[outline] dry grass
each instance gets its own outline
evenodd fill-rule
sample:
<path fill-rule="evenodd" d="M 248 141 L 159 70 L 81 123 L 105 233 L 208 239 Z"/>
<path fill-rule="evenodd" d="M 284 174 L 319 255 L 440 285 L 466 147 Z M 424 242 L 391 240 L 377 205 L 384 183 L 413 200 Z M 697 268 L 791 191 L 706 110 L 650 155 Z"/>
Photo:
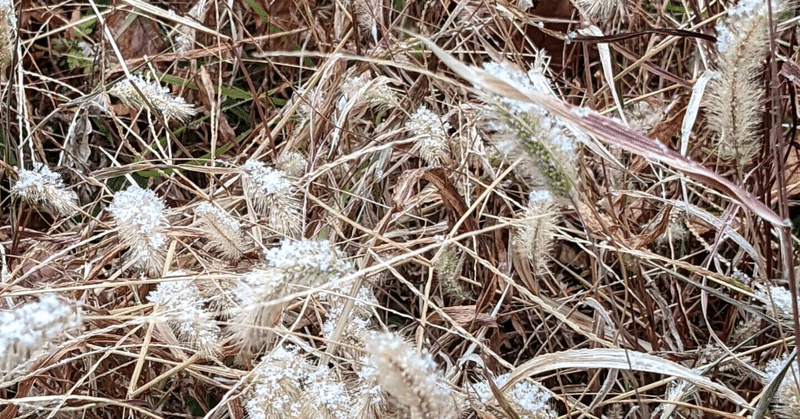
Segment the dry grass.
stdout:
<path fill-rule="evenodd" d="M 800 83 L 794 6 L 776 0 L 772 17 L 763 3 L 610 1 L 413 1 L 215 0 L 82 2 L 0 1 L 0 119 L 0 245 L 2 264 L 0 315 L 0 419 L 20 417 L 95 418 L 534 418 L 799 417 L 798 370 L 783 375 L 798 337 L 794 267 L 793 199 L 800 191 L 795 90 Z"/>

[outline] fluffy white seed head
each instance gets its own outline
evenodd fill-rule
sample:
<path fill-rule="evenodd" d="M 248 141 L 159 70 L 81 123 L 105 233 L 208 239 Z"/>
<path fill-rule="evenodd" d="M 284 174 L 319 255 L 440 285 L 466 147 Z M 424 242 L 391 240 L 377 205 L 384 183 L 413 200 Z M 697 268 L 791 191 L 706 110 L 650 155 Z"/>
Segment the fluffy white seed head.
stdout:
<path fill-rule="evenodd" d="M 519 414 L 520 419 L 554 419 L 558 416 L 553 410 L 549 404 L 550 395 L 536 383 L 528 381 L 520 381 L 504 393 L 505 399 L 509 402 L 516 413 Z M 486 411 L 498 411 L 499 406 L 491 390 L 489 383 L 484 380 L 473 385 L 476 400 Z M 497 388 L 502 388 L 509 380 L 511 374 L 504 374 L 497 377 L 494 381 Z"/>
<path fill-rule="evenodd" d="M 788 355 L 784 354 L 781 358 L 771 360 L 767 362 L 763 379 L 764 385 L 769 385 L 777 376 L 787 362 L 791 362 L 792 364 L 786 373 L 775 395 L 774 404 L 773 408 L 777 417 L 783 419 L 792 419 L 800 417 L 800 390 L 797 385 L 800 385 L 800 371 L 796 360 L 788 361 Z"/>
<path fill-rule="evenodd" d="M 0 372 L 6 372 L 32 358 L 45 349 L 49 343 L 62 336 L 70 330 L 80 328 L 82 324 L 82 316 L 74 303 L 68 303 L 61 300 L 54 294 L 45 294 L 36 302 L 27 303 L 11 310 L 0 311 Z"/>
<path fill-rule="evenodd" d="M 78 198 L 75 192 L 67 189 L 58 173 L 52 172 L 47 166 L 34 161 L 33 170 L 19 169 L 17 182 L 11 188 L 11 193 L 24 201 L 34 204 L 42 205 L 53 210 L 57 215 L 68 216 L 78 211 Z"/>
<path fill-rule="evenodd" d="M 155 276 L 159 274 L 163 268 L 164 260 L 163 254 L 167 241 L 166 234 L 169 224 L 165 216 L 166 207 L 163 200 L 155 195 L 153 191 L 141 188 L 137 185 L 132 185 L 125 190 L 117 192 L 108 208 L 116 223 L 120 241 L 129 246 L 129 254 L 132 259 L 136 260 L 137 266 L 144 268 L 148 275 Z"/>
<path fill-rule="evenodd" d="M 540 277 L 548 272 L 547 268 L 553 246 L 554 236 L 559 218 L 555 208 L 553 195 L 548 190 L 538 190 L 531 192 L 528 205 L 522 212 L 519 217 L 515 231 L 514 244 L 520 257 L 531 261 L 533 274 Z"/>
<path fill-rule="evenodd" d="M 276 162 L 276 167 L 288 175 L 295 177 L 300 177 L 306 172 L 307 160 L 301 153 L 293 151 L 288 151 L 279 156 Z"/>
<path fill-rule="evenodd" d="M 758 287 L 754 295 L 755 299 L 765 305 L 767 312 L 780 320 L 787 321 L 791 319 L 793 315 L 793 300 L 791 296 L 791 292 L 787 289 L 779 286 L 765 286 L 763 287 Z"/>
<path fill-rule="evenodd" d="M 154 315 L 169 325 L 176 333 L 181 342 L 187 344 L 208 358 L 212 358 L 218 355 L 220 350 L 220 328 L 214 321 L 212 312 L 206 308 L 208 302 L 203 298 L 198 288 L 188 280 L 180 280 L 172 281 L 168 279 L 161 283 L 147 297 L 150 302 L 156 304 Z M 168 276 L 179 276 L 184 275 L 181 271 L 171 272 Z"/>
<path fill-rule="evenodd" d="M 289 293 L 285 277 L 279 269 L 269 269 L 256 269 L 241 276 L 238 286 L 233 292 L 235 301 L 239 302 L 239 307 L 234 309 L 231 327 L 234 332 L 233 338 L 247 348 L 257 350 L 268 343 L 271 336 L 270 330 L 280 323 L 284 305 L 275 301 Z"/>
<path fill-rule="evenodd" d="M 440 376 L 436 369 L 436 365 L 429 353 L 425 352 L 419 352 L 399 336 L 389 333 L 376 333 L 367 340 L 366 349 L 370 356 L 370 364 L 379 372 L 378 381 L 382 388 L 386 391 L 402 405 L 411 410 L 413 417 L 429 419 L 438 418 L 455 419 L 458 415 L 453 398 L 450 393 L 449 388 L 440 383 Z"/>
<path fill-rule="evenodd" d="M 398 102 L 395 92 L 386 85 L 387 79 L 383 78 L 374 80 L 369 72 L 365 72 L 357 76 L 347 77 L 342 83 L 340 89 L 342 95 L 337 103 L 337 110 L 342 111 L 346 111 L 348 102 L 355 97 L 358 104 L 366 104 L 380 106 L 395 106 Z M 373 0 L 359 0 L 362 1 L 375 1 Z M 358 7 L 358 2 L 355 6 Z"/>
<path fill-rule="evenodd" d="M 300 202 L 296 196 L 296 189 L 283 171 L 266 166 L 262 162 L 255 160 L 248 160 L 242 167 L 245 194 L 252 204 L 254 209 L 267 217 L 269 227 L 284 235 L 291 237 L 299 237 L 301 228 Z"/>
<path fill-rule="evenodd" d="M 412 151 L 419 154 L 429 166 L 440 166 L 444 161 L 449 160 L 449 149 L 446 131 L 449 127 L 448 123 L 443 123 L 437 115 L 424 106 L 420 106 L 415 113 L 410 116 L 409 120 L 406 124 L 406 130 L 407 128 L 415 140 Z"/>
<path fill-rule="evenodd" d="M 127 106 L 139 109 L 149 109 L 147 101 L 160 113 L 168 120 L 172 119 L 184 122 L 196 114 L 195 108 L 190 104 L 186 103 L 184 99 L 173 95 L 168 88 L 161 86 L 158 82 L 147 79 L 139 75 L 133 75 L 130 79 L 126 79 L 119 82 L 112 86 L 108 91 L 109 94 L 118 98 Z M 141 91 L 141 95 L 134 87 L 134 84 Z"/>
<path fill-rule="evenodd" d="M 731 159 L 741 166 L 750 164 L 753 158 L 760 150 L 760 137 L 758 130 L 762 117 L 763 88 L 760 79 L 764 60 L 769 50 L 769 20 L 767 2 L 763 0 L 741 0 L 736 7 L 728 9 L 728 18 L 717 22 L 718 76 L 709 82 L 705 107 L 709 127 L 716 135 L 716 151 L 722 159 Z M 786 7 L 786 2 L 779 0 L 772 0 L 773 21 L 777 24 L 780 15 Z"/>
<path fill-rule="evenodd" d="M 248 246 L 240 224 L 224 211 L 216 206 L 209 203 L 201 203 L 195 210 L 195 214 L 201 223 L 201 230 L 203 234 L 208 241 L 220 255 L 227 259 L 234 261 L 240 259 L 242 255 L 246 250 Z"/>
<path fill-rule="evenodd" d="M 352 272 L 352 267 L 329 242 L 304 239 L 298 241 L 286 239 L 278 246 L 264 251 L 265 267 L 254 270 L 240 278 L 240 285 L 235 292 L 241 305 L 234 317 L 233 323 L 236 338 L 248 347 L 257 348 L 269 342 L 270 330 L 280 323 L 284 309 L 293 294 L 321 287 L 327 284 L 337 284 L 340 278 Z"/>
<path fill-rule="evenodd" d="M 253 385 L 248 398 L 244 405 L 249 419 L 275 419 L 295 417 L 300 417 L 303 410 L 303 395 L 301 387 L 310 371 L 310 367 L 300 355 L 297 348 L 279 346 L 264 356 L 253 372 Z"/>

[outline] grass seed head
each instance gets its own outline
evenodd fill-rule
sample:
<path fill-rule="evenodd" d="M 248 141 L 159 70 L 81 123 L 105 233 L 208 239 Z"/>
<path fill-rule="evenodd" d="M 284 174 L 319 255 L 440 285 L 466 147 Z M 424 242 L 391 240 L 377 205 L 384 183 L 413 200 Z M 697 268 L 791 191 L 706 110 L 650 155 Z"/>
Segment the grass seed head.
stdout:
<path fill-rule="evenodd" d="M 254 209 L 268 218 L 269 227 L 284 235 L 291 237 L 299 237 L 301 228 L 301 213 L 300 202 L 296 196 L 296 189 L 283 171 L 266 166 L 262 162 L 255 160 L 249 160 L 242 166 L 245 196 L 252 202 Z"/>
<path fill-rule="evenodd" d="M 354 403 L 352 409 L 352 417 L 355 419 L 383 419 L 389 417 L 393 417 L 389 413 L 390 407 L 387 401 L 387 396 L 386 392 L 379 383 L 379 370 L 373 366 L 368 357 L 362 357 L 356 369 L 357 378 L 353 384 Z"/>
<path fill-rule="evenodd" d="M 261 362 L 254 369 L 252 379 L 253 385 L 249 397 L 244 404 L 249 419 L 280 419 L 292 417 L 300 417 L 303 409 L 303 393 L 301 387 L 307 375 L 310 371 L 310 365 L 304 360 L 295 347 L 278 346 L 262 358 Z"/>
<path fill-rule="evenodd" d="M 439 256 L 433 263 L 433 268 L 442 291 L 446 294 L 463 299 L 469 298 L 469 292 L 461 283 L 460 278 L 465 256 L 457 245 L 451 243 L 443 244 L 444 248 L 439 255 Z"/>
<path fill-rule="evenodd" d="M 370 364 L 379 372 L 378 379 L 379 385 L 384 389 L 402 405 L 410 409 L 413 417 L 429 419 L 453 419 L 458 417 L 454 401 L 449 389 L 440 382 L 440 376 L 436 369 L 436 365 L 431 355 L 426 352 L 419 352 L 399 336 L 391 333 L 376 333 L 368 339 L 366 349 L 370 356 Z"/>
<path fill-rule="evenodd" d="M 520 419 L 554 419 L 558 416 L 553 410 L 549 404 L 550 395 L 537 383 L 526 381 L 520 381 L 507 391 L 504 395 L 507 401 L 511 404 L 511 408 L 518 414 Z M 484 407 L 487 411 L 498 411 L 500 408 L 494 397 L 489 384 L 485 380 L 474 384 L 475 395 L 478 403 Z M 499 376 L 495 380 L 495 385 L 499 388 L 503 387 L 509 380 L 510 374 L 504 374 Z"/>
<path fill-rule="evenodd" d="M 529 260 L 534 267 L 533 273 L 540 277 L 546 274 L 548 262 L 551 258 L 554 238 L 559 217 L 554 207 L 553 195 L 548 190 L 539 190 L 531 192 L 528 205 L 521 213 L 514 238 L 514 244 L 521 258 Z"/>
<path fill-rule="evenodd" d="M 33 170 L 19 169 L 19 177 L 17 181 L 11 188 L 12 194 L 29 203 L 52 209 L 57 215 L 69 216 L 78 211 L 78 198 L 75 192 L 67 189 L 58 173 L 52 172 L 47 166 L 34 161 Z"/>
<path fill-rule="evenodd" d="M 760 75 L 762 71 L 763 59 L 769 51 L 769 19 L 766 1 L 757 0 L 741 0 L 738 5 L 728 10 L 728 19 L 723 23 L 721 19 L 717 24 L 718 76 L 709 82 L 706 109 L 709 126 L 716 134 L 717 153 L 721 158 L 735 160 L 740 165 L 747 165 L 760 150 L 760 141 L 757 133 L 762 117 L 763 90 Z M 773 21 L 778 22 L 778 18 L 785 8 L 785 2 L 778 0 L 772 0 Z"/>
<path fill-rule="evenodd" d="M 573 0 L 573 3 L 590 18 L 594 21 L 599 22 L 608 21 L 619 9 L 624 0 Z"/>
<path fill-rule="evenodd" d="M 195 214 L 199 219 L 202 225 L 202 233 L 217 252 L 227 259 L 234 261 L 240 259 L 242 255 L 246 250 L 248 246 L 241 228 L 240 224 L 221 209 L 209 203 L 201 203 L 195 210 Z"/>
<path fill-rule="evenodd" d="M 220 328 L 214 321 L 212 312 L 206 309 L 207 302 L 202 296 L 199 289 L 188 280 L 181 280 L 173 281 L 167 280 L 158 284 L 154 291 L 150 292 L 147 298 L 151 303 L 156 304 L 155 316 L 163 319 L 176 333 L 182 342 L 197 350 L 207 358 L 216 357 L 220 351 Z M 179 271 L 170 272 L 167 276 L 180 276 L 185 274 Z"/>
<path fill-rule="evenodd" d="M 418 153 L 429 166 L 440 166 L 445 161 L 449 161 L 449 149 L 446 131 L 450 128 L 448 123 L 443 123 L 437 115 L 424 106 L 420 106 L 415 113 L 411 115 L 409 120 L 406 124 L 406 129 L 408 129 L 415 140 L 414 146 L 411 152 Z"/>
<path fill-rule="evenodd" d="M 17 20 L 12 0 L 0 0 L 0 71 L 10 65 L 15 55 L 15 44 L 17 25 Z"/>
<path fill-rule="evenodd" d="M 163 199 L 157 197 L 153 191 L 141 188 L 137 185 L 132 185 L 125 190 L 117 192 L 108 208 L 116 223 L 119 237 L 121 242 L 129 246 L 129 256 L 136 261 L 137 266 L 142 267 L 149 276 L 158 276 L 163 269 L 165 248 L 167 243 L 166 233 L 169 227 L 165 214 L 166 209 Z"/>
<path fill-rule="evenodd" d="M 800 382 L 800 371 L 796 360 L 792 360 L 792 365 L 786 373 L 775 395 L 773 409 L 777 417 L 784 419 L 792 419 L 800 417 L 800 389 L 797 387 Z M 763 379 L 764 385 L 769 385 L 776 377 L 788 360 L 788 354 L 784 354 L 782 357 L 768 361 Z"/>
<path fill-rule="evenodd" d="M 301 292 L 331 283 L 336 283 L 338 279 L 352 272 L 352 267 L 329 242 L 304 239 L 298 241 L 286 239 L 278 246 L 264 251 L 265 267 L 251 271 L 240 278 L 240 284 L 235 293 L 241 304 L 234 317 L 233 326 L 236 338 L 246 346 L 252 348 L 257 348 L 266 344 L 270 334 L 268 329 L 280 324 L 286 301 L 278 302 L 294 293 Z"/>
<path fill-rule="evenodd" d="M 510 162 L 520 160 L 518 170 L 531 187 L 541 186 L 542 182 L 554 193 L 560 196 L 566 196 L 577 178 L 575 162 L 577 158 L 577 143 L 572 130 L 542 108 L 534 104 L 505 98 L 498 98 L 496 104 L 488 104 L 483 122 L 484 130 L 499 152 Z M 507 63 L 496 63 L 490 62 L 484 64 L 484 71 L 503 80 L 520 90 L 548 94 L 552 94 L 549 85 L 549 80 L 543 75 L 544 69 L 538 67 L 526 74 Z M 538 63 L 545 60 L 537 59 Z"/>
<path fill-rule="evenodd" d="M 27 303 L 11 310 L 0 311 L 0 368 L 0 372 L 7 372 L 32 358 L 42 351 L 53 341 L 64 335 L 67 331 L 80 328 L 83 322 L 81 314 L 74 303 L 69 303 L 62 300 L 54 294 L 46 294 L 41 296 L 38 302 Z"/>
<path fill-rule="evenodd" d="M 305 174 L 308 161 L 301 153 L 293 151 L 289 151 L 281 154 L 278 158 L 276 164 L 277 168 L 285 173 L 289 176 L 298 177 L 298 178 Z"/>
<path fill-rule="evenodd" d="M 173 95 L 168 88 L 162 86 L 157 82 L 143 77 L 139 75 L 133 75 L 130 80 L 126 79 L 114 84 L 108 91 L 109 94 L 118 98 L 127 106 L 138 109 L 148 109 L 147 101 L 168 120 L 172 119 L 184 122 L 197 113 L 196 109 L 190 104 L 186 103 L 184 99 Z M 141 95 L 134 87 L 134 84 L 141 91 Z"/>

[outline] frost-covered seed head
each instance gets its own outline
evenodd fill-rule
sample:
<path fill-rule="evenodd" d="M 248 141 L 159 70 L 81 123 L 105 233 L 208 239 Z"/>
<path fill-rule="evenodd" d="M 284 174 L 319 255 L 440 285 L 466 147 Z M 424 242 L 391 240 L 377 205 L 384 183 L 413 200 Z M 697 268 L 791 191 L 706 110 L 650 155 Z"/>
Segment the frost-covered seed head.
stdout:
<path fill-rule="evenodd" d="M 534 275 L 541 277 L 547 273 L 547 267 L 553 245 L 554 236 L 559 218 L 554 206 L 553 196 L 548 190 L 538 190 L 530 193 L 530 200 L 528 205 L 521 213 L 514 237 L 514 243 L 518 253 L 523 259 L 527 259 L 532 263 Z"/>
<path fill-rule="evenodd" d="M 553 411 L 548 402 L 550 398 L 549 394 L 541 388 L 539 384 L 527 381 L 521 381 L 505 392 L 504 396 L 512 405 L 514 409 L 519 415 L 521 419 L 555 419 L 558 415 Z M 473 386 L 477 400 L 485 409 L 497 411 L 498 406 L 490 387 L 488 383 L 484 380 L 477 383 Z M 510 378 L 510 374 L 504 374 L 499 376 L 494 380 L 495 384 L 498 388 L 504 387 Z"/>
<path fill-rule="evenodd" d="M 308 275 L 331 275 L 327 280 L 332 280 L 334 275 L 343 275 L 352 272 L 352 266 L 343 257 L 337 249 L 326 240 L 311 240 L 304 238 L 300 240 L 283 239 L 279 246 L 264 250 L 263 255 L 268 266 L 283 270 L 288 273 L 294 273 Z M 310 282 L 305 279 L 301 282 Z"/>
<path fill-rule="evenodd" d="M 310 366 L 299 354 L 297 348 L 279 346 L 263 357 L 261 361 L 254 370 L 252 379 L 253 384 L 249 397 L 244 406 L 249 419 L 274 419 L 296 417 L 301 417 L 303 404 L 301 387 L 310 371 Z"/>
<path fill-rule="evenodd" d="M 185 102 L 183 98 L 172 95 L 169 89 L 161 86 L 158 82 L 147 79 L 139 75 L 133 75 L 130 80 L 126 79 L 119 82 L 112 86 L 108 91 L 109 94 L 118 98 L 127 106 L 139 109 L 149 109 L 147 101 L 168 120 L 172 119 L 184 122 L 197 113 L 193 106 Z M 135 85 L 141 91 L 140 95 L 133 86 Z"/>
<path fill-rule="evenodd" d="M 176 333 L 181 341 L 196 349 L 205 356 L 211 358 L 219 354 L 220 348 L 220 327 L 214 322 L 213 313 L 206 309 L 207 301 L 202 297 L 199 289 L 188 280 L 180 280 L 174 281 L 166 280 L 158 285 L 146 298 L 158 307 L 154 314 L 168 323 Z M 182 271 L 171 272 L 166 276 L 184 276 Z"/>
<path fill-rule="evenodd" d="M 436 370 L 436 366 L 430 354 L 426 352 L 420 353 L 400 337 L 390 333 L 377 333 L 367 340 L 366 349 L 370 356 L 370 365 L 379 370 L 378 381 L 380 385 L 384 389 L 400 403 L 411 410 L 414 417 L 430 419 L 436 418 L 451 419 L 458 417 L 457 411 L 448 387 L 439 382 L 440 376 Z"/>
<path fill-rule="evenodd" d="M 419 154 L 429 166 L 438 166 L 449 157 L 449 149 L 446 131 L 449 127 L 448 123 L 443 124 L 438 116 L 424 106 L 420 106 L 415 113 L 411 115 L 406 127 L 416 140 L 413 151 Z"/>
<path fill-rule="evenodd" d="M 518 171 L 532 187 L 541 185 L 542 179 L 552 192 L 558 195 L 566 195 L 571 188 L 576 175 L 575 165 L 577 145 L 575 130 L 571 128 L 535 104 L 504 98 L 495 98 L 500 105 L 490 105 L 483 119 L 483 124 L 496 149 L 508 160 L 512 162 L 519 160 Z M 510 84 L 521 91 L 530 91 L 551 96 L 554 94 L 543 72 L 542 64 L 526 74 L 507 63 L 496 63 L 490 62 L 484 64 L 484 70 Z"/>
<path fill-rule="evenodd" d="M 397 100 L 395 92 L 384 83 L 376 83 L 372 78 L 370 72 L 364 72 L 360 76 L 348 77 L 342 83 L 340 89 L 342 95 L 337 105 L 337 110 L 341 112 L 345 110 L 347 104 L 355 95 L 357 103 L 361 103 L 365 102 L 371 105 L 384 106 L 393 106 L 397 104 Z M 375 0 L 360 0 L 369 2 Z M 359 7 L 358 2 L 355 7 Z"/>
<path fill-rule="evenodd" d="M 304 239 L 298 241 L 285 239 L 276 247 L 264 251 L 265 265 L 264 269 L 256 269 L 241 277 L 240 285 L 235 292 L 241 304 L 233 322 L 238 340 L 251 347 L 258 347 L 264 344 L 269 336 L 268 329 L 279 324 L 283 309 L 287 302 L 283 300 L 292 294 L 320 287 L 327 284 L 338 284 L 340 278 L 352 272 L 353 268 L 329 242 Z"/>
<path fill-rule="evenodd" d="M 307 164 L 306 158 L 300 153 L 292 151 L 285 152 L 278 157 L 276 164 L 277 168 L 290 176 L 299 177 L 305 173 Z"/>
<path fill-rule="evenodd" d="M 247 246 L 240 224 L 221 209 L 209 203 L 202 203 L 195 209 L 195 213 L 201 222 L 203 234 L 209 242 L 224 258 L 231 260 L 238 260 L 246 250 Z"/>
<path fill-rule="evenodd" d="M 53 209 L 58 215 L 68 216 L 73 214 L 78 211 L 78 198 L 75 192 L 67 189 L 58 173 L 53 172 L 46 166 L 37 162 L 33 162 L 33 170 L 28 170 L 21 168 L 18 172 L 19 176 L 17 181 L 11 188 L 12 194 L 27 202 L 34 204 L 40 204 Z"/>
<path fill-rule="evenodd" d="M 784 320 L 791 319 L 793 314 L 793 302 L 790 291 L 780 286 L 768 286 L 766 287 L 759 287 L 756 291 L 754 297 L 761 302 L 767 307 L 768 312 L 773 313 L 772 309 L 773 305 L 775 310 L 774 315 L 778 318 Z"/>
<path fill-rule="evenodd" d="M 70 330 L 80 328 L 82 324 L 82 317 L 79 311 L 73 303 L 65 303 L 54 294 L 45 294 L 36 302 L 27 303 L 12 310 L 0 311 L 0 371 L 6 372 L 37 355 L 41 351 L 52 341 L 60 337 Z"/>
<path fill-rule="evenodd" d="M 778 418 L 785 419 L 794 419 L 800 417 L 800 389 L 798 389 L 798 383 L 800 383 L 800 371 L 796 360 L 792 360 L 792 365 L 786 373 L 775 395 L 774 404 L 773 408 Z M 763 380 L 764 385 L 769 385 L 776 377 L 788 360 L 788 354 L 784 354 L 781 358 L 771 360 L 767 363 Z"/>
<path fill-rule="evenodd" d="M 116 193 L 112 202 L 108 208 L 116 223 L 121 241 L 130 247 L 130 256 L 151 275 L 158 275 L 163 267 L 163 254 L 167 241 L 166 232 L 169 226 L 164 214 L 166 209 L 163 200 L 155 195 L 153 191 L 141 188 L 137 185 L 132 185 L 125 190 Z"/>
<path fill-rule="evenodd" d="M 318 366 L 309 373 L 306 378 L 303 386 L 304 390 L 305 417 L 313 417 L 329 419 L 351 419 L 350 412 L 350 408 L 352 401 L 350 395 L 342 381 L 338 379 L 333 371 L 326 366 Z"/>
<path fill-rule="evenodd" d="M 252 204 L 255 210 L 268 217 L 269 226 L 281 234 L 291 237 L 299 237 L 301 226 L 300 203 L 296 196 L 296 190 L 283 171 L 271 168 L 256 160 L 249 160 L 242 166 L 245 194 Z"/>

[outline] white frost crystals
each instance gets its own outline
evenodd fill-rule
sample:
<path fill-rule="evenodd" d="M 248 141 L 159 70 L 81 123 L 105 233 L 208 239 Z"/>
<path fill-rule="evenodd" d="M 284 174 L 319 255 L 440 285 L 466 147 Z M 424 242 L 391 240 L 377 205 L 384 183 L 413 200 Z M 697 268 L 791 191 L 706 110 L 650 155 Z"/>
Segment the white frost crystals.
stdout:
<path fill-rule="evenodd" d="M 511 163 L 519 159 L 518 172 L 532 188 L 544 185 L 558 196 L 564 196 L 572 187 L 576 174 L 575 164 L 577 145 L 576 131 L 537 105 L 531 103 L 500 97 L 495 99 L 498 106 L 489 102 L 483 122 L 485 132 L 498 151 Z M 546 68 L 546 57 L 541 53 L 533 65 L 534 69 L 526 73 L 505 62 L 499 63 L 490 62 L 484 64 L 484 70 L 491 75 L 501 79 L 521 91 L 535 92 L 556 97 L 544 72 Z"/>
<path fill-rule="evenodd" d="M 68 216 L 78 211 L 78 198 L 75 192 L 67 189 L 59 174 L 52 171 L 45 165 L 34 161 L 33 170 L 19 169 L 17 182 L 11 188 L 12 194 L 29 203 L 42 205 L 53 210 L 57 215 Z"/>
<path fill-rule="evenodd" d="M 366 349 L 370 356 L 370 366 L 375 367 L 379 374 L 377 378 L 379 385 L 401 404 L 411 410 L 412 417 L 427 418 L 454 419 L 458 417 L 458 411 L 449 388 L 440 382 L 441 377 L 437 371 L 437 367 L 431 355 L 426 352 L 419 352 L 399 336 L 391 333 L 377 333 L 367 340 Z"/>
<path fill-rule="evenodd" d="M 44 349 L 47 344 L 61 336 L 67 331 L 81 327 L 82 323 L 81 314 L 74 304 L 65 303 L 54 294 L 45 294 L 36 302 L 27 303 L 12 310 L 0 311 L 0 372 L 4 373 L 35 356 L 38 352 Z"/>
<path fill-rule="evenodd" d="M 147 101 L 167 119 L 173 119 L 181 122 L 185 122 L 197 112 L 191 104 L 186 103 L 184 99 L 180 97 L 172 95 L 169 89 L 161 86 L 158 82 L 150 80 L 138 75 L 133 75 L 130 80 L 126 79 L 114 84 L 108 91 L 109 94 L 118 98 L 127 106 L 139 109 L 148 109 Z M 137 92 L 136 87 L 141 93 Z"/>
<path fill-rule="evenodd" d="M 171 280 L 167 279 L 159 284 L 154 291 L 149 293 L 147 299 L 156 305 L 155 315 L 165 321 L 177 334 L 181 341 L 197 349 L 200 353 L 209 359 L 219 354 L 220 348 L 220 329 L 214 321 L 214 314 L 206 308 L 207 302 L 203 297 L 198 287 L 187 280 Z M 182 271 L 174 271 L 167 276 L 179 276 L 184 275 Z"/>
<path fill-rule="evenodd" d="M 125 190 L 116 193 L 112 202 L 108 208 L 117 225 L 120 241 L 130 247 L 129 256 L 135 260 L 135 264 L 145 270 L 148 275 L 154 276 L 160 274 L 164 264 L 163 254 L 167 239 L 166 234 L 169 224 L 165 217 L 165 205 L 162 199 L 156 196 L 154 191 L 143 189 L 136 185 L 132 185 Z"/>
<path fill-rule="evenodd" d="M 449 149 L 445 130 L 449 129 L 448 122 L 443 124 L 439 117 L 425 106 L 420 106 L 415 113 L 411 115 L 409 120 L 406 124 L 406 128 L 410 131 L 416 141 L 415 142 L 412 151 L 419 154 L 426 162 L 429 166 L 440 166 L 445 159 L 449 158 Z"/>
<path fill-rule="evenodd" d="M 794 419 L 800 416 L 800 391 L 797 384 L 800 379 L 800 373 L 796 359 L 789 359 L 789 355 L 785 354 L 780 358 L 771 360 L 767 363 L 764 376 L 762 380 L 765 385 L 768 385 L 777 378 L 779 373 L 787 362 L 791 364 L 776 392 L 773 400 L 774 402 L 773 409 L 775 413 L 775 417 L 783 419 Z"/>
<path fill-rule="evenodd" d="M 243 173 L 243 183 L 245 195 L 255 210 L 266 217 L 270 227 L 280 234 L 292 237 L 299 237 L 301 228 L 300 202 L 296 196 L 296 190 L 292 183 L 284 172 L 265 165 L 260 161 L 251 159 L 241 166 Z"/>
<path fill-rule="evenodd" d="M 504 395 L 507 401 L 511 403 L 514 409 L 518 414 L 520 419 L 553 419 L 558 416 L 548 403 L 551 396 L 537 384 L 527 381 L 520 381 L 507 391 Z M 495 399 L 488 382 L 484 380 L 474 384 L 475 395 L 478 401 L 486 410 L 493 411 L 500 411 L 500 407 Z M 498 388 L 502 388 L 509 380 L 510 374 L 504 374 L 495 378 L 494 383 Z"/>

